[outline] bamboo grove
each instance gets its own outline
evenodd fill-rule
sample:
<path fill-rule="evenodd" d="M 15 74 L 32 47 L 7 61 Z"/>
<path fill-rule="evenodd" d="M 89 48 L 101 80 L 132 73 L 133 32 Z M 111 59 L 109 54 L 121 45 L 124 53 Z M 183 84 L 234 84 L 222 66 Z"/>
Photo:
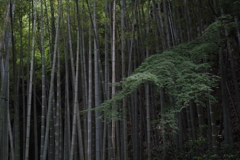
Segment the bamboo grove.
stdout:
<path fill-rule="evenodd" d="M 0 66 L 1 70 L 0 79 L 1 94 L 0 105 L 0 160 L 9 160 L 112 160 L 197 159 L 236 159 L 240 157 L 239 149 L 240 145 L 240 97 L 239 88 L 240 74 L 239 51 L 240 45 L 239 16 L 240 0 L 93 0 L 2 0 L 0 4 Z"/>

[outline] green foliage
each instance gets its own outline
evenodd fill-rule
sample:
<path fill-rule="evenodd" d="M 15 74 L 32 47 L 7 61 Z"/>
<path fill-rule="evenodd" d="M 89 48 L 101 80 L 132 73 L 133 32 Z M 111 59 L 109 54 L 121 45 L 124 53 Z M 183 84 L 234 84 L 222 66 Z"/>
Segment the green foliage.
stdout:
<path fill-rule="evenodd" d="M 155 119 L 150 122 L 153 124 L 157 124 L 157 129 L 161 129 L 161 130 L 166 133 L 164 134 L 168 134 L 171 135 L 176 134 L 176 130 L 178 129 L 176 122 L 175 116 L 176 116 L 174 112 L 173 113 L 173 108 L 169 106 L 172 106 L 170 105 L 167 106 L 167 111 L 164 112 L 164 115 L 163 113 L 159 113 L 159 118 Z M 163 131 L 162 129 L 164 127 Z M 163 120 L 164 118 L 164 122 Z"/>
<path fill-rule="evenodd" d="M 166 156 L 165 156 L 167 160 L 174 159 L 184 159 L 203 160 L 239 160 L 239 156 L 240 152 L 238 150 L 237 153 L 234 149 L 227 145 L 224 145 L 220 147 L 219 146 L 218 153 L 214 153 L 208 149 L 209 147 L 209 139 L 205 138 L 200 138 L 197 140 L 190 140 L 186 142 L 181 150 L 174 145 L 176 143 L 170 143 L 166 146 L 165 150 Z"/>
<path fill-rule="evenodd" d="M 224 12 L 228 14 L 235 15 L 239 15 L 240 13 L 240 0 L 220 0 L 221 7 L 224 8 Z"/>
<path fill-rule="evenodd" d="M 189 140 L 184 146 L 185 150 L 186 150 L 185 154 L 185 158 L 189 158 L 193 157 L 193 159 L 196 157 L 202 157 L 202 155 L 204 155 L 208 147 L 208 143 L 209 143 L 208 139 L 204 138 L 201 138 L 197 140 Z"/>
<path fill-rule="evenodd" d="M 139 88 L 140 85 L 150 81 L 151 82 L 157 86 L 159 86 L 159 80 L 157 76 L 153 74 L 146 72 L 142 72 L 144 73 L 138 73 L 126 78 L 125 80 L 119 83 L 114 84 L 117 85 L 121 85 L 123 88 L 123 90 L 116 93 L 112 98 L 113 99 L 108 100 L 101 104 L 98 108 L 106 114 L 103 115 L 110 119 L 115 118 L 113 119 L 118 119 L 119 112 L 111 110 L 113 104 L 116 109 L 119 108 L 118 102 L 131 93 Z M 92 110 L 94 110 L 93 108 Z M 88 109 L 87 111 L 89 111 Z"/>
<path fill-rule="evenodd" d="M 172 105 L 175 105 L 166 113 L 170 114 L 178 112 L 184 107 L 189 104 L 189 101 L 192 100 L 196 103 L 204 105 L 207 99 L 210 99 L 213 104 L 215 102 L 215 98 L 211 94 L 212 88 L 216 86 L 216 82 L 220 79 L 216 76 L 206 72 L 210 65 L 210 63 L 204 62 L 212 57 L 219 55 L 218 54 L 218 49 L 226 39 L 221 33 L 225 27 L 231 30 L 231 27 L 226 27 L 234 25 L 229 21 L 229 16 L 220 17 L 218 21 L 213 23 L 207 28 L 202 36 L 188 43 L 181 44 L 160 54 L 156 54 L 149 57 L 133 72 L 133 74 L 115 85 L 122 86 L 122 90 L 117 93 L 110 99 L 101 104 L 98 108 L 103 111 L 105 116 L 111 119 L 119 117 L 119 111 L 121 111 L 120 102 L 124 98 L 136 90 L 143 84 L 149 82 L 156 86 L 156 91 L 159 91 L 160 87 L 164 88 L 166 94 L 173 97 L 174 101 Z M 112 106 L 114 106 L 115 110 L 111 110 Z"/>
<path fill-rule="evenodd" d="M 192 141 L 192 145 L 189 145 L 189 152 L 187 154 L 191 152 L 195 152 L 192 155 L 193 158 L 191 159 L 198 160 L 206 160 L 204 159 L 213 160 L 239 160 L 239 155 L 240 153 L 235 151 L 232 147 L 225 145 L 220 147 L 217 154 L 210 151 L 203 150 L 203 146 L 199 145 L 198 146 L 200 140 L 202 139 L 198 140 Z M 207 147 L 207 142 L 208 144 L 207 138 L 205 142 L 205 147 Z"/>

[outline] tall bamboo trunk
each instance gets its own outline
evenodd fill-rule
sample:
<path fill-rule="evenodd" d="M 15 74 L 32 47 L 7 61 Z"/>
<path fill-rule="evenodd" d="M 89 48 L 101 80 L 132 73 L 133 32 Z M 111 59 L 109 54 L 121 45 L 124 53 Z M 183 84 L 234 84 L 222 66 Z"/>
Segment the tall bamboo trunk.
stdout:
<path fill-rule="evenodd" d="M 65 106 L 64 127 L 64 155 L 63 159 L 66 160 L 68 160 L 70 151 L 70 137 L 71 139 L 70 132 L 70 106 L 69 97 L 70 99 L 69 92 L 69 70 L 67 48 L 67 43 L 68 42 L 64 41 L 65 45 L 64 49 L 65 57 L 65 89 L 65 102 L 66 100 Z"/>
<path fill-rule="evenodd" d="M 113 85 L 116 81 L 115 78 L 116 80 L 115 65 L 116 61 L 115 46 L 115 40 L 116 36 L 115 38 L 116 26 L 116 0 L 113 0 L 113 17 L 112 15 L 113 20 L 112 25 L 113 25 L 112 36 L 112 83 Z M 112 120 L 112 142 L 114 158 L 115 160 L 117 159 L 116 154 L 116 136 L 115 138 L 116 134 L 116 124 L 115 120 Z M 116 91 L 116 90 L 115 86 L 112 86 L 112 97 L 113 97 Z M 115 106 L 113 106 L 112 109 L 115 110 Z"/>
<path fill-rule="evenodd" d="M 9 64 L 10 50 L 11 36 L 9 32 L 10 31 L 5 31 L 5 38 L 4 36 L 5 44 L 5 50 L 6 54 L 5 61 L 3 61 L 3 57 L 1 57 L 1 61 L 4 62 L 1 67 L 2 77 L 1 90 L 0 113 L 0 126 L 1 124 L 0 131 L 0 141 L 1 145 L 0 149 L 0 158 L 5 159 L 9 158 L 8 157 L 8 125 L 9 99 L 8 101 L 9 95 Z"/>
<path fill-rule="evenodd" d="M 122 68 L 122 78 L 123 80 L 126 76 L 125 65 L 125 34 L 125 0 L 121 0 L 121 50 Z M 123 159 L 126 160 L 128 159 L 128 148 L 127 131 L 127 116 L 126 99 L 123 99 L 122 105 L 123 107 Z"/>
<path fill-rule="evenodd" d="M 77 115 L 78 109 L 76 108 L 80 107 L 77 105 L 79 105 L 78 100 L 78 85 L 79 81 L 78 83 L 79 71 L 79 42 L 80 38 L 79 35 L 79 31 L 78 29 L 78 33 L 77 37 L 78 37 L 77 43 L 78 41 L 77 46 L 77 50 L 76 67 L 75 79 L 74 82 L 75 80 L 74 87 L 75 87 L 74 90 L 74 108 L 73 117 L 72 130 L 72 134 L 71 147 L 69 160 L 73 160 L 74 157 L 77 156 L 74 152 L 74 151 L 77 147 L 76 144 L 77 134 L 76 136 L 77 130 L 77 123 L 81 123 L 79 122 L 77 122 Z"/>
<path fill-rule="evenodd" d="M 210 114 L 211 130 L 211 138 L 212 146 L 211 146 L 215 154 L 216 152 L 217 154 L 217 131 L 214 113 L 214 109 L 209 99 L 208 104 L 208 106 Z"/>
<path fill-rule="evenodd" d="M 88 61 L 89 59 L 88 66 L 88 109 L 92 109 L 92 47 L 91 43 L 92 45 L 91 34 L 91 26 L 90 24 L 89 31 L 89 49 L 88 58 L 89 56 Z M 88 151 L 87 160 L 91 160 L 92 158 L 92 111 L 88 111 L 88 116 L 87 114 L 88 121 L 87 119 L 88 123 Z"/>
<path fill-rule="evenodd" d="M 240 120 L 240 96 L 239 87 L 237 79 L 237 77 L 236 73 L 237 73 L 235 68 L 235 64 L 232 51 L 231 45 L 229 39 L 227 42 L 227 49 L 230 62 L 232 77 L 233 82 L 234 86 L 235 93 L 236 97 L 236 106 L 238 113 L 238 120 Z M 229 35 L 227 28 L 226 30 L 225 28 L 225 36 L 228 37 Z"/>
<path fill-rule="evenodd" d="M 99 41 L 98 37 L 97 18 L 97 9 L 96 11 L 97 4 L 96 0 L 94 0 L 93 7 L 93 16 L 94 42 L 94 94 L 95 104 L 95 108 L 99 106 L 100 104 L 100 82 L 101 84 L 99 77 L 100 76 L 99 71 L 99 66 L 98 62 L 99 58 Z M 102 144 L 101 127 L 101 120 L 99 119 L 100 115 L 100 114 L 99 110 L 95 110 L 95 148 L 96 160 L 100 160 L 101 159 L 101 155 L 102 147 L 101 149 Z"/>
<path fill-rule="evenodd" d="M 49 140 L 50 121 L 51 115 L 53 104 L 54 88 L 53 89 L 54 85 L 55 70 L 56 64 L 56 58 L 58 43 L 59 35 L 60 17 L 62 1 L 60 0 L 58 6 L 58 18 L 56 32 L 55 43 L 54 47 L 53 58 L 51 74 L 50 87 L 48 101 L 48 107 L 46 121 L 45 137 L 44 141 L 43 156 L 42 160 L 46 160 L 47 156 L 47 152 Z"/>
<path fill-rule="evenodd" d="M 230 119 L 230 115 L 228 99 L 228 94 L 226 86 L 227 83 L 226 78 L 226 73 L 224 66 L 223 55 L 222 48 L 220 48 L 219 51 L 219 62 L 220 70 L 221 80 L 221 84 L 222 102 L 223 115 L 224 131 L 224 135 L 225 143 L 231 146 L 233 145 L 232 129 L 232 125 Z"/>
<path fill-rule="evenodd" d="M 40 149 L 40 158 L 41 160 L 43 155 L 44 139 L 45 123 L 45 115 L 46 99 L 46 85 L 45 76 L 46 78 L 45 69 L 45 56 L 44 39 L 44 34 L 45 32 L 44 27 L 44 22 L 43 5 L 43 0 L 41 0 L 41 15 L 42 19 L 41 28 L 41 55 L 42 63 L 41 61 L 42 67 L 42 103 L 41 120 L 41 132 Z"/>
<path fill-rule="evenodd" d="M 34 13 L 33 22 L 33 33 L 32 40 L 31 57 L 30 75 L 29 82 L 30 82 L 29 85 L 28 96 L 27 113 L 27 121 L 26 139 L 25 156 L 25 160 L 28 160 L 29 158 L 29 151 L 30 133 L 30 125 L 31 115 L 32 97 L 32 88 L 33 80 L 34 64 L 35 46 L 35 39 L 36 27 L 37 13 L 36 11 L 37 1 L 33 1 L 33 9 Z"/>

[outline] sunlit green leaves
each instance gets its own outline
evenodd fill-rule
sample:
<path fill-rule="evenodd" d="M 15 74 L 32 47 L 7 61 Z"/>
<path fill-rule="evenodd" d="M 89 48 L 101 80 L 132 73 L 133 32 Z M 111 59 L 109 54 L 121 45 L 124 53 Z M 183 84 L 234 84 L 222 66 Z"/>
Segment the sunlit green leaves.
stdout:
<path fill-rule="evenodd" d="M 184 107 L 189 104 L 189 101 L 192 100 L 199 104 L 205 105 L 204 104 L 209 97 L 212 103 L 216 100 L 211 94 L 212 88 L 216 87 L 216 83 L 219 77 L 210 74 L 205 71 L 211 66 L 207 63 L 203 63 L 203 60 L 209 58 L 210 54 L 217 55 L 218 46 L 224 40 L 219 33 L 223 25 L 222 22 L 219 21 L 212 24 L 207 28 L 202 37 L 200 37 L 195 40 L 188 43 L 182 44 L 160 54 L 156 54 L 149 57 L 134 71 L 132 75 L 116 85 L 121 85 L 123 89 L 117 93 L 109 100 L 100 105 L 99 109 L 105 112 L 105 116 L 112 119 L 111 105 L 115 105 L 118 106 L 118 102 L 139 88 L 143 84 L 147 82 L 151 82 L 157 88 L 162 87 L 168 95 L 174 98 L 174 108 L 168 110 L 169 114 L 171 114 L 181 110 Z M 116 117 L 120 113 L 115 113 Z"/>

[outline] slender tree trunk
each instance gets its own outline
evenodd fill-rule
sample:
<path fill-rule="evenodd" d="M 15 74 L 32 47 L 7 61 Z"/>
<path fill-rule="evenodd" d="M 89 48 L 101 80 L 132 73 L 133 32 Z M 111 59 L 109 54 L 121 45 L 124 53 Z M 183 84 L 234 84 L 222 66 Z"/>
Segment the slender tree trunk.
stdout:
<path fill-rule="evenodd" d="M 192 130 L 191 120 L 190 113 L 190 109 L 188 105 L 186 108 L 187 121 L 188 127 L 188 134 L 190 135 L 188 135 L 191 140 L 193 139 Z"/>
<path fill-rule="evenodd" d="M 86 91 L 84 86 L 88 86 L 87 85 L 85 82 L 85 76 L 84 72 L 85 68 L 85 56 L 83 54 L 83 44 L 84 34 L 82 34 L 83 39 L 82 37 L 81 39 L 81 29 L 80 22 L 79 18 L 77 22 L 78 29 L 77 33 L 79 38 L 79 41 L 77 42 L 79 46 L 79 50 L 78 51 L 80 55 L 79 54 L 80 62 L 79 60 L 81 67 L 81 80 L 82 86 L 81 90 L 82 90 L 83 108 L 85 108 L 86 104 L 86 95 L 85 91 Z M 85 156 L 84 155 L 83 143 L 82 128 L 79 112 L 79 104 L 78 102 L 77 108 L 77 130 L 78 136 L 79 152 L 79 156 L 84 159 Z M 77 16 L 80 17 L 79 5 L 78 0 L 76 0 Z M 78 101 L 78 99 L 76 100 Z"/>
<path fill-rule="evenodd" d="M 238 17 L 235 16 L 234 19 L 235 23 L 237 23 L 237 28 L 236 26 L 237 31 L 238 45 L 239 47 L 240 45 L 240 33 L 238 21 Z M 239 114 L 240 114 L 240 113 L 239 112 Z"/>
<path fill-rule="evenodd" d="M 16 53 L 15 33 L 15 21 L 14 19 L 15 15 L 14 10 L 15 12 L 15 5 L 13 1 L 10 8 L 11 22 L 12 47 L 12 51 L 13 57 L 12 62 L 13 60 L 13 77 L 15 77 L 14 81 L 13 79 L 14 97 L 14 113 L 15 111 L 14 118 L 14 148 L 11 148 L 15 151 L 12 155 L 12 158 L 15 159 L 19 160 L 20 156 L 20 130 L 19 125 L 20 121 L 19 106 L 19 98 L 18 94 L 19 90 L 18 88 L 19 84 L 19 69 L 17 69 L 17 58 L 18 60 Z M 11 131 L 11 128 L 8 130 Z"/>
<path fill-rule="evenodd" d="M 211 129 L 211 134 L 212 132 L 211 136 L 212 148 L 215 154 L 216 152 L 217 154 L 217 134 L 216 125 L 213 107 L 211 104 L 210 99 L 208 102 L 208 105 L 210 113 Z"/>
<path fill-rule="evenodd" d="M 31 113 L 32 97 L 32 92 L 33 76 L 34 62 L 35 46 L 35 41 L 36 25 L 37 13 L 36 11 L 37 1 L 33 1 L 33 7 L 34 12 L 33 23 L 33 33 L 32 40 L 31 57 L 31 63 L 30 72 L 29 87 L 28 96 L 27 119 L 26 141 L 25 156 L 25 160 L 28 160 L 29 158 L 29 150 L 30 134 L 30 125 Z"/>
<path fill-rule="evenodd" d="M 0 50 L 3 48 L 4 44 L 4 38 L 7 31 L 7 27 L 9 26 L 9 21 L 10 15 L 9 17 L 10 11 L 10 4 L 9 2 L 6 6 L 5 17 L 4 15 L 5 19 L 4 17 L 4 22 L 3 27 L 1 32 L 2 32 L 0 36 Z M 2 55 L 0 52 L 1 56 L 2 56 Z"/>
<path fill-rule="evenodd" d="M 184 0 L 184 5 L 185 9 L 184 7 L 185 12 L 184 15 L 185 13 L 184 17 L 186 22 L 187 29 L 186 27 L 187 31 L 187 40 L 190 41 L 191 39 L 191 33 L 190 29 L 191 31 L 190 27 L 191 23 L 191 19 L 189 13 L 189 9 L 188 5 L 187 0 Z"/>
<path fill-rule="evenodd" d="M 65 46 L 64 50 L 65 54 L 65 80 L 66 78 L 65 85 L 65 101 L 66 99 L 65 108 L 65 119 L 64 136 L 64 160 L 68 160 L 70 151 L 70 138 L 71 140 L 70 131 L 70 106 L 69 97 L 70 99 L 69 92 L 69 72 L 68 63 L 67 46 L 67 42 L 63 41 L 65 42 Z"/>
<path fill-rule="evenodd" d="M 147 148 L 148 160 L 151 160 L 151 131 L 150 120 L 151 122 L 150 117 L 150 109 L 149 94 L 149 84 L 146 84 L 145 87 L 146 105 L 146 110 L 147 126 Z"/>
<path fill-rule="evenodd" d="M 61 155 L 60 148 L 61 147 L 60 144 L 60 122 L 61 106 L 61 84 L 60 80 L 61 82 L 60 71 L 60 51 L 58 47 L 57 60 L 57 94 L 56 111 L 56 115 L 55 132 L 55 160 L 59 160 L 59 156 Z"/>
<path fill-rule="evenodd" d="M 8 123 L 7 121 L 8 125 L 8 132 L 9 136 L 10 150 L 10 159 L 14 159 L 13 160 L 15 159 L 15 153 L 14 149 L 13 140 L 12 130 L 11 127 L 12 129 L 11 124 L 10 118 L 9 111 L 7 116 L 8 118 Z"/>
<path fill-rule="evenodd" d="M 79 23 L 83 24 L 81 26 L 81 50 L 80 54 L 81 62 L 82 82 L 82 86 L 83 104 L 83 108 L 84 110 L 88 108 L 88 90 L 87 73 L 87 69 L 86 54 L 85 41 L 85 37 L 84 22 L 86 17 L 84 3 L 82 3 L 82 11 L 81 22 Z M 87 146 L 88 140 L 87 135 L 88 130 L 87 129 L 87 115 L 86 112 L 83 116 L 83 127 L 84 133 L 83 137 L 84 141 L 84 157 L 88 156 L 87 155 Z"/>
<path fill-rule="evenodd" d="M 169 5 L 168 2 L 169 1 L 163 0 L 163 5 L 164 19 L 165 30 L 167 42 L 167 48 L 169 49 L 171 46 L 170 37 L 169 28 L 168 15 L 169 17 L 168 12 L 167 6 Z"/>
<path fill-rule="evenodd" d="M 226 75 L 224 67 L 223 56 L 222 48 L 220 48 L 219 55 L 219 64 L 220 68 L 221 82 L 222 102 L 223 112 L 224 132 L 224 135 L 225 143 L 231 146 L 233 145 L 232 132 L 232 127 L 230 119 L 230 114 L 228 100 L 228 94 L 226 88 L 226 83 L 227 83 L 226 79 Z"/>
<path fill-rule="evenodd" d="M 39 152 L 38 145 L 38 132 L 37 117 L 37 106 L 36 102 L 37 104 L 36 99 L 37 99 L 36 88 L 36 76 L 34 72 L 33 78 L 33 82 L 35 82 L 33 88 L 33 102 L 34 112 L 33 110 L 34 116 L 34 145 L 35 143 L 34 150 L 35 148 L 34 152 L 35 158 L 33 159 L 38 160 L 39 156 L 38 158 L 39 153 L 37 152 Z M 34 65 L 34 71 L 35 69 L 35 63 Z"/>
<path fill-rule="evenodd" d="M 124 79 L 126 75 L 125 70 L 125 33 L 124 35 L 125 29 L 125 0 L 121 0 L 121 50 L 122 68 L 122 79 Z M 123 104 L 123 154 L 124 160 L 127 160 L 128 158 L 128 148 L 127 131 L 127 116 L 126 99 L 123 99 L 122 106 Z"/>
<path fill-rule="evenodd" d="M 115 77 L 116 79 L 115 66 L 116 61 L 115 46 L 115 40 L 116 24 L 116 0 L 113 0 L 113 21 L 112 26 L 113 24 L 112 41 L 112 84 L 114 84 L 116 82 Z M 116 124 L 115 120 L 112 120 L 112 142 L 114 158 L 115 160 L 117 159 L 116 154 L 116 137 L 115 139 L 116 133 Z M 113 97 L 116 91 L 116 90 L 115 86 L 112 86 L 112 97 Z M 115 106 L 112 107 L 113 111 L 115 111 Z"/>
<path fill-rule="evenodd" d="M 89 55 L 88 61 L 89 59 L 88 67 L 89 65 L 88 70 L 89 71 L 88 74 L 89 78 L 87 79 L 89 80 L 88 83 L 88 109 L 92 109 L 92 49 L 91 51 L 92 47 L 91 34 L 91 26 L 90 24 L 89 31 L 89 51 L 88 55 Z M 88 111 L 88 116 L 87 114 L 88 120 L 88 154 L 87 159 L 90 160 L 92 159 L 92 111 Z"/>
<path fill-rule="evenodd" d="M 4 41 L 5 39 L 5 49 L 6 55 L 5 62 L 1 67 L 2 77 L 1 92 L 0 111 L 1 116 L 0 119 L 0 140 L 1 144 L 0 157 L 2 159 L 7 159 L 8 157 L 8 121 L 9 103 L 9 66 L 10 48 L 11 36 L 9 32 L 7 31 L 6 30 Z M 1 57 L 1 61 L 3 62 L 3 57 Z"/>
<path fill-rule="evenodd" d="M 194 116 L 195 118 L 194 113 L 194 104 L 193 100 L 190 100 L 189 105 L 190 114 L 191 128 L 193 140 L 196 140 L 195 125 Z"/>
<path fill-rule="evenodd" d="M 40 151 L 40 158 L 41 160 L 43 155 L 44 139 L 45 123 L 45 115 L 46 99 L 46 89 L 45 76 L 46 78 L 45 69 L 45 56 L 44 39 L 44 22 L 43 5 L 43 0 L 41 0 L 41 15 L 42 19 L 41 28 L 41 49 L 42 63 L 41 61 L 42 67 L 42 104 L 41 121 L 41 134 Z"/>
<path fill-rule="evenodd" d="M 54 85 L 55 70 L 56 62 L 56 57 L 57 47 L 59 35 L 59 33 L 60 17 L 62 1 L 60 0 L 58 5 L 58 17 L 56 33 L 54 49 L 53 58 L 52 68 L 51 73 L 50 88 L 49 93 L 48 104 L 48 108 L 46 120 L 46 125 L 45 136 L 43 152 L 43 159 L 41 160 L 46 160 L 48 144 L 49 138 L 49 134 L 50 122 L 52 106 L 54 91 L 53 89 Z"/>
<path fill-rule="evenodd" d="M 202 106 L 200 104 L 196 104 L 197 108 L 198 120 L 200 132 L 202 137 L 204 137 L 205 133 L 204 134 L 204 129 L 203 126 L 204 128 L 203 115 Z"/>
<path fill-rule="evenodd" d="M 79 104 L 78 103 L 78 85 L 79 81 L 78 83 L 79 67 L 79 42 L 80 38 L 78 33 L 77 48 L 77 53 L 76 66 L 75 81 L 74 88 L 75 86 L 74 93 L 74 110 L 73 117 L 72 130 L 72 134 L 71 147 L 69 160 L 73 160 L 74 156 L 74 151 L 75 147 L 77 147 L 75 143 L 76 135 L 77 129 L 76 131 L 77 126 L 78 125 L 76 124 L 81 122 L 77 122 L 77 113 L 78 115 L 77 110 L 78 112 L 77 108 Z M 79 34 L 79 31 L 78 32 Z"/>
<path fill-rule="evenodd" d="M 182 115 L 183 117 L 182 113 L 182 109 L 178 114 L 177 112 L 178 124 L 178 140 L 179 146 L 178 144 L 179 148 L 179 151 L 182 152 L 183 146 L 183 136 L 184 132 L 183 127 L 183 120 Z"/>
<path fill-rule="evenodd" d="M 94 0 L 93 8 L 94 10 L 93 12 L 94 16 L 93 20 L 94 32 L 94 69 L 94 82 L 95 90 L 94 94 L 95 100 L 95 108 L 99 106 L 100 104 L 100 91 L 99 68 L 98 59 L 99 55 L 99 47 L 98 49 L 99 40 L 97 34 L 98 34 L 97 27 L 97 15 L 96 4 L 96 0 Z M 101 149 L 102 151 L 101 145 L 102 147 L 101 142 L 102 139 L 101 134 L 101 121 L 99 120 L 100 114 L 99 110 L 95 110 L 95 127 L 96 133 L 95 131 L 96 152 L 96 160 L 100 160 L 101 158 Z"/>
<path fill-rule="evenodd" d="M 236 98 L 237 103 L 236 104 L 238 112 L 238 120 L 240 120 L 240 98 L 239 87 L 237 79 L 236 71 L 235 66 L 233 55 L 231 45 L 228 39 L 227 44 L 227 49 L 230 62 L 232 76 L 234 87 Z M 228 37 L 228 33 L 229 34 L 226 28 L 225 31 L 225 36 Z"/>

